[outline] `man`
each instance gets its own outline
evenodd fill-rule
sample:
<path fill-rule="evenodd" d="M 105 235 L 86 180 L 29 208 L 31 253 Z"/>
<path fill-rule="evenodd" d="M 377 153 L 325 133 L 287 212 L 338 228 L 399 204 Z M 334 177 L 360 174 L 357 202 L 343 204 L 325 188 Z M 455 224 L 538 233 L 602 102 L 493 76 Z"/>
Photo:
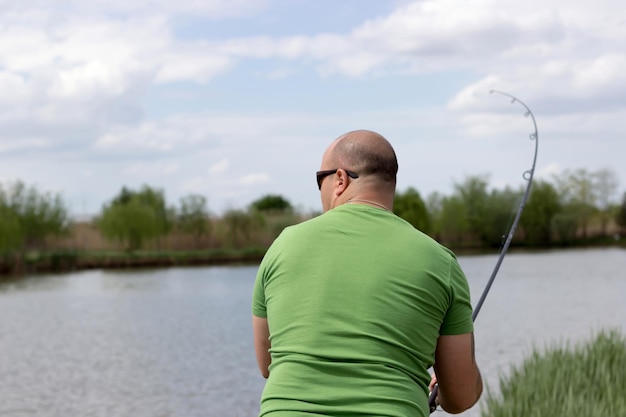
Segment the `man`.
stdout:
<path fill-rule="evenodd" d="M 475 360 L 469 289 L 465 277 L 452 253 L 392 213 L 398 165 L 394 149 L 381 135 L 370 131 L 354 131 L 337 138 L 325 152 L 317 178 L 324 214 L 305 222 L 285 229 L 272 245 L 261 263 L 254 288 L 252 308 L 255 350 L 261 374 L 268 379 L 261 400 L 260 416 L 428 416 L 429 369 L 433 364 L 439 386 L 438 401 L 445 411 L 459 413 L 474 405 L 482 392 L 482 380 Z"/>

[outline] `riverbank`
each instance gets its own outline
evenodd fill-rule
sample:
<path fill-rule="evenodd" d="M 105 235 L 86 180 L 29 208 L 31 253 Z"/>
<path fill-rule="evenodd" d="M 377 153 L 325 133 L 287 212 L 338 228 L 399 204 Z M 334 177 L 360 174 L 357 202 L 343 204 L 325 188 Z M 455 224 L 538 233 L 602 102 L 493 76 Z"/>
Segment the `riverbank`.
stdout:
<path fill-rule="evenodd" d="M 50 273 L 92 269 L 116 269 L 153 268 L 179 266 L 198 266 L 248 264 L 258 264 L 262 259 L 267 249 L 266 247 L 251 247 L 238 249 L 175 250 L 144 250 L 131 252 L 110 250 L 106 251 L 89 251 L 67 250 L 33 251 L 22 254 L 15 254 L 0 256 L 0 276 L 40 273 Z M 511 248 L 510 252 L 529 252 L 565 249 L 598 248 L 605 247 L 626 247 L 626 239 L 614 240 L 581 241 L 578 245 L 539 247 L 517 246 Z M 498 250 L 481 248 L 451 248 L 458 255 L 472 255 L 497 254 Z"/>
<path fill-rule="evenodd" d="M 154 268 L 178 266 L 198 266 L 248 264 L 259 264 L 268 247 L 249 247 L 237 249 L 218 248 L 195 250 L 142 250 L 130 252 L 123 250 L 74 250 L 70 249 L 41 251 L 31 251 L 21 254 L 0 255 L 0 276 L 74 271 L 89 269 L 115 269 Z M 534 247 L 523 245 L 511 246 L 509 252 L 542 252 L 551 250 L 614 247 L 621 247 L 626 248 L 626 239 L 587 239 L 565 246 L 554 245 L 550 246 Z M 449 247 L 459 256 L 474 255 L 496 254 L 500 251 L 495 248 L 489 248 L 469 246 L 465 247 L 453 247 Z"/>
<path fill-rule="evenodd" d="M 265 248 L 245 248 L 243 249 L 219 249 L 188 251 L 137 251 L 133 252 L 119 251 L 65 251 L 31 252 L 21 255 L 6 255 L 0 259 L 0 275 L 16 275 L 49 272 L 64 272 L 76 270 L 97 269 L 117 269 L 148 268 L 182 266 L 251 264 L 260 262 L 266 250 Z"/>

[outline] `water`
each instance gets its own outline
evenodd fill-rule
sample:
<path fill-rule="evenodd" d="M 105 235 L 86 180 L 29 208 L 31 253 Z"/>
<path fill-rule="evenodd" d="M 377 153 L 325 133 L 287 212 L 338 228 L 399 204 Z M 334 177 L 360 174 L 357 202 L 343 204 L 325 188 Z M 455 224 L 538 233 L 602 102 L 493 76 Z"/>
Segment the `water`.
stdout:
<path fill-rule="evenodd" d="M 256 267 L 202 267 L 135 271 L 89 271 L 58 275 L 28 277 L 0 282 L 0 416 L 36 416 L 49 417 L 81 416 L 134 417 L 255 416 L 264 380 L 258 373 L 253 351 L 250 318 L 250 300 Z M 495 386 L 499 377 L 534 348 L 566 341 L 584 341 L 601 328 L 617 328 L 626 333 L 626 249 L 564 251 L 507 255 L 492 289 L 477 319 L 476 326 L 477 358 L 487 385 Z M 495 264 L 496 256 L 459 257 L 470 281 L 473 299 L 477 300 Z M 477 406 L 462 415 L 479 416 Z"/>
<path fill-rule="evenodd" d="M 130 272 L 112 272 L 92 271 L 58 276 L 34 277 L 3 284 L 0 289 L 0 327 L 2 331 L 0 354 L 0 416 L 181 416 L 249 416 L 256 409 L 263 381 L 258 374 L 252 348 L 249 304 L 255 268 L 193 268 Z"/>

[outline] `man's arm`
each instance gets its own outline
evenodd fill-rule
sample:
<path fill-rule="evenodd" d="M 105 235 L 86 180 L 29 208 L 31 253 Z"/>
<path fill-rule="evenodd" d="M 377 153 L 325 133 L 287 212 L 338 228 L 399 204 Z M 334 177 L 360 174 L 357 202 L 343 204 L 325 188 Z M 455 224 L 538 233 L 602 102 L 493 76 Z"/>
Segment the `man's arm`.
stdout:
<path fill-rule="evenodd" d="M 474 351 L 474 339 L 473 332 L 459 335 L 441 335 L 438 339 L 435 355 L 435 363 L 434 368 L 438 385 L 438 402 L 446 412 L 455 414 L 465 411 L 474 405 L 479 399 L 483 389 L 481 376 L 475 360 Z"/>
<path fill-rule="evenodd" d="M 268 378 L 269 374 L 269 366 L 271 362 L 271 357 L 269 351 L 271 345 L 269 338 L 269 329 L 267 319 L 258 317 L 253 315 L 252 319 L 254 339 L 254 346 L 259 369 L 263 377 Z"/>

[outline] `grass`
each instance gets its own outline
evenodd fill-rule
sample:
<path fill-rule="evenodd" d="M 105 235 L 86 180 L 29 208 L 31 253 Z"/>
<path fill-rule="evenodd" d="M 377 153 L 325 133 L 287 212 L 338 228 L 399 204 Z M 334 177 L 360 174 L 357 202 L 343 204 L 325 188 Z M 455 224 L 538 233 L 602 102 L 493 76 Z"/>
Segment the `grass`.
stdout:
<path fill-rule="evenodd" d="M 601 331 L 591 342 L 573 347 L 555 347 L 541 352 L 537 350 L 519 366 L 513 368 L 509 376 L 500 378 L 500 393 L 496 394 L 490 390 L 487 391 L 485 403 L 481 411 L 482 417 L 554 417 L 558 416 L 579 417 L 626 417 L 626 340 L 617 330 Z"/>

